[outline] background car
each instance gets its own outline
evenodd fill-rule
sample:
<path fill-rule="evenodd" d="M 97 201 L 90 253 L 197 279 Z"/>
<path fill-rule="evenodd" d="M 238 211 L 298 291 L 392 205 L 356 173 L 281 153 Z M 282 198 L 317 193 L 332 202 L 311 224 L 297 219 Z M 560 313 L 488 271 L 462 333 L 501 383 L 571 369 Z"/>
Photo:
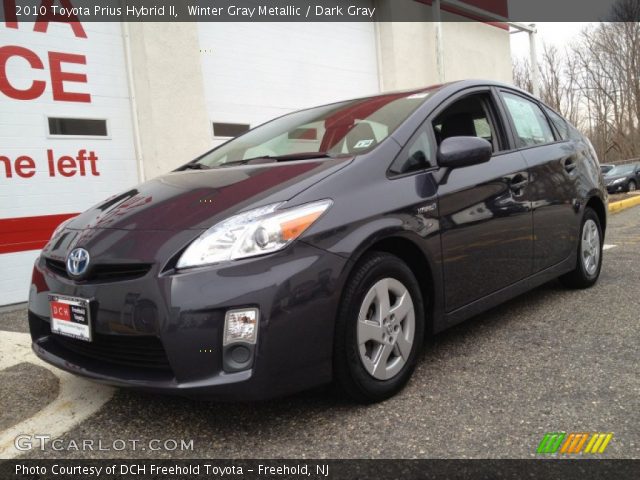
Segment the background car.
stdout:
<path fill-rule="evenodd" d="M 640 182 L 640 164 L 630 164 L 626 165 L 619 165 L 609 171 L 604 177 L 606 188 L 609 193 L 626 192 L 636 191 Z"/>
<path fill-rule="evenodd" d="M 615 165 L 613 164 L 601 164 L 600 167 L 601 173 L 604 175 L 608 173 L 611 169 L 615 168 Z"/>

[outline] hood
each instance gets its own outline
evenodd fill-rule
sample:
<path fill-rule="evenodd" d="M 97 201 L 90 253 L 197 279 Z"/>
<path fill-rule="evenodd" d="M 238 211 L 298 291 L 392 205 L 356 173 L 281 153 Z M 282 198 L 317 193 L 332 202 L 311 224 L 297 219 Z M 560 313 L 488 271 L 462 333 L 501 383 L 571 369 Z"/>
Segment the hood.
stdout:
<path fill-rule="evenodd" d="M 151 180 L 98 204 L 72 220 L 56 241 L 47 243 L 42 253 L 46 259 L 63 262 L 72 248 L 83 247 L 90 252 L 92 265 L 112 266 L 117 265 L 155 265 L 159 268 L 191 242 L 204 230 L 236 213 L 263 205 L 286 201 L 346 166 L 353 158 L 311 160 L 174 172 Z"/>
<path fill-rule="evenodd" d="M 161 231 L 203 230 L 235 213 L 264 205 L 288 200 L 315 183 L 343 168 L 352 158 L 344 158 L 313 160 L 218 168 L 207 170 L 192 170 L 173 172 L 146 182 L 130 190 L 110 198 L 88 210 L 72 220 L 66 227 L 73 230 L 105 229 Z"/>
<path fill-rule="evenodd" d="M 612 175 L 614 176 L 606 175 L 604 176 L 604 180 L 606 184 L 609 184 L 616 180 L 621 179 L 625 179 L 631 175 L 629 174 L 622 174 L 620 175 Z"/>

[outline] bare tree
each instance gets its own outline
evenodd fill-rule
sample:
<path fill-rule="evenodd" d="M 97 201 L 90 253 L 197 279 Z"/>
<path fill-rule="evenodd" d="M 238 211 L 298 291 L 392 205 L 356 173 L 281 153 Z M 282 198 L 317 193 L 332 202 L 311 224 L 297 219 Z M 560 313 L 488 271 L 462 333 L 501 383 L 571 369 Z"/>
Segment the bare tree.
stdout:
<path fill-rule="evenodd" d="M 636 0 L 618 0 L 612 7 L 607 20 L 611 22 L 640 22 L 640 3 Z"/>
<path fill-rule="evenodd" d="M 533 91 L 533 85 L 531 75 L 531 69 L 529 61 L 525 59 L 513 59 L 513 78 L 514 84 L 520 88 L 529 92 Z"/>
<path fill-rule="evenodd" d="M 580 123 L 579 112 L 580 95 L 575 83 L 577 64 L 574 57 L 566 53 L 560 52 L 557 47 L 543 44 L 542 55 L 539 62 L 540 96 L 544 102 L 570 120 L 574 124 Z M 514 59 L 513 70 L 514 83 L 521 88 L 530 92 L 533 90 L 530 61 L 521 59 Z"/>
<path fill-rule="evenodd" d="M 575 125 L 587 133 L 602 161 L 615 161 L 640 156 L 640 22 L 640 2 L 636 0 L 620 0 L 612 11 L 611 18 L 618 21 L 601 23 L 583 30 L 577 42 L 560 51 L 557 47 L 544 45 L 538 66 L 542 100 L 567 118 Z M 515 84 L 528 91 L 532 90 L 530 66 L 526 60 L 515 60 L 513 74 Z"/>

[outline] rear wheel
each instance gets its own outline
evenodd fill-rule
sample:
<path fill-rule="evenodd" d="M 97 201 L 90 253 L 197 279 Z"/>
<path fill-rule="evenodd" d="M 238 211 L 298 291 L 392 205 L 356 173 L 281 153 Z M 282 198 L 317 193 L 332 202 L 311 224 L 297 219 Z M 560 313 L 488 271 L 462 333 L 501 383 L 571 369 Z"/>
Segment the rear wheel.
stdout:
<path fill-rule="evenodd" d="M 587 207 L 583 217 L 578 246 L 576 269 L 560 277 L 562 283 L 571 288 L 588 288 L 595 284 L 600 274 L 602 263 L 602 231 L 599 218 L 593 209 Z"/>
<path fill-rule="evenodd" d="M 369 403 L 380 401 L 390 397 L 402 389 L 412 374 L 424 340 L 424 312 L 423 301 L 418 283 L 408 266 L 399 258 L 385 252 L 374 252 L 366 255 L 356 267 L 346 286 L 337 321 L 334 354 L 335 377 L 338 383 L 349 396 L 358 402 Z"/>

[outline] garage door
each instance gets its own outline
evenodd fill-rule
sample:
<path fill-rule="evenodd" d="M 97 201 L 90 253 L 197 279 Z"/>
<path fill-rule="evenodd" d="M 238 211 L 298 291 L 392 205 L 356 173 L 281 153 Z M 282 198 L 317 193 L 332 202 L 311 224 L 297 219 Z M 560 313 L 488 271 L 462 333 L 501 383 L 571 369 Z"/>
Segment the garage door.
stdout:
<path fill-rule="evenodd" d="M 207 109 L 212 123 L 212 135 L 216 145 L 247 128 L 294 110 L 339 100 L 377 93 L 379 88 L 375 28 L 374 23 L 202 23 L 198 25 Z"/>
<path fill-rule="evenodd" d="M 115 193 L 137 183 L 138 178 L 121 26 L 116 23 L 15 23 L 7 22 L 0 25 L 0 272 L 0 306 L 27 300 L 32 263 L 58 223 Z"/>

